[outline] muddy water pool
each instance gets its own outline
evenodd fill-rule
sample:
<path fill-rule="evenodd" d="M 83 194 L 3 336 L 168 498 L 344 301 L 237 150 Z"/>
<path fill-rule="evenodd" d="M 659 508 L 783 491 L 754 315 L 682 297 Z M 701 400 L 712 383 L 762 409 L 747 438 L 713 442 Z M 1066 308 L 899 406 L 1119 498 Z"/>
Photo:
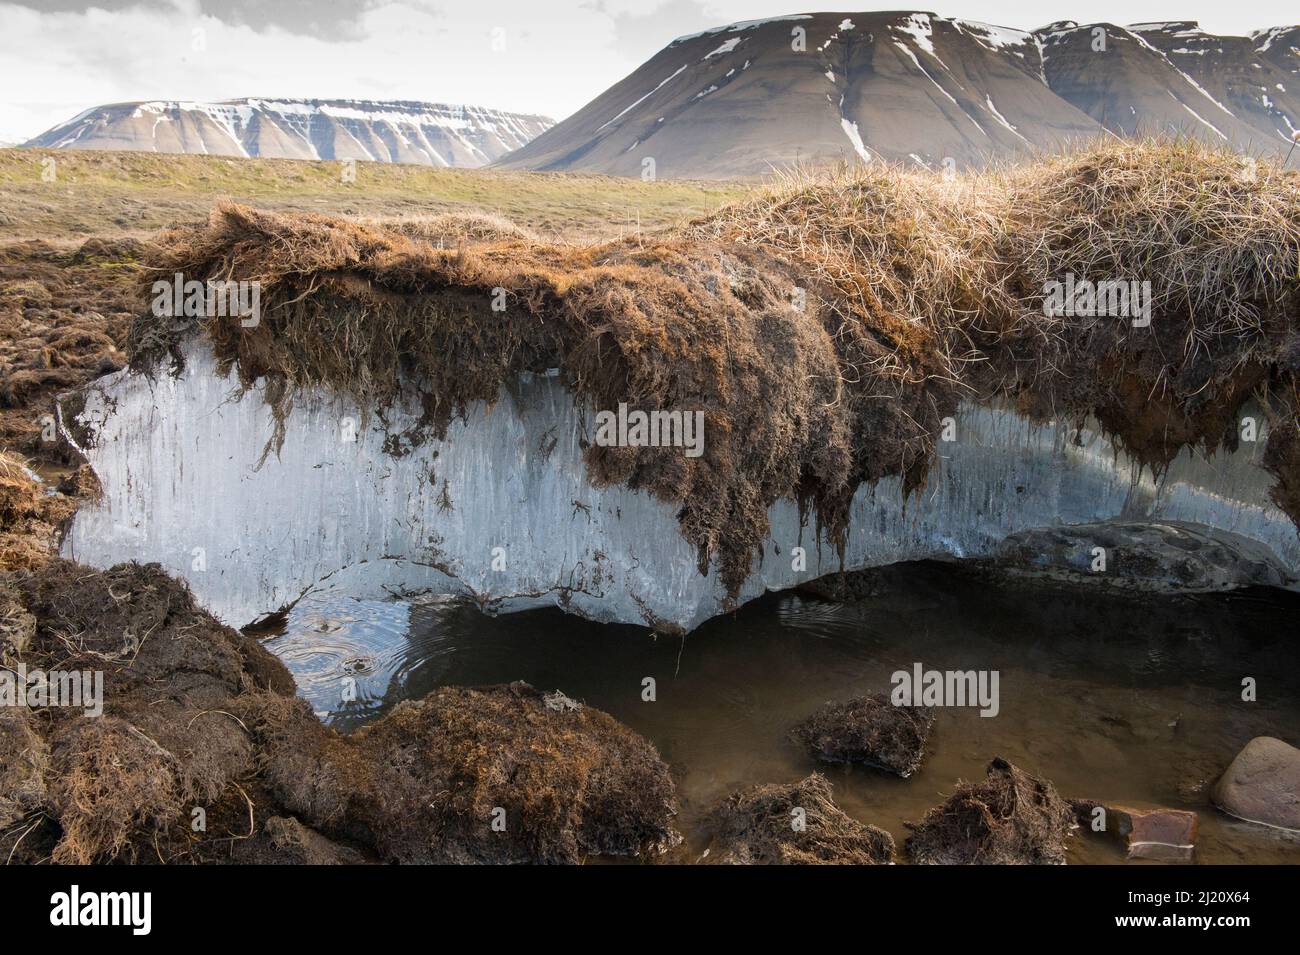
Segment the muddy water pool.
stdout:
<path fill-rule="evenodd" d="M 1231 819 L 1209 805 L 1208 788 L 1240 748 L 1257 734 L 1300 742 L 1300 596 L 1270 591 L 1186 598 L 1121 598 L 1101 593 L 1000 586 L 945 564 L 905 564 L 879 572 L 867 598 L 843 604 L 793 593 L 771 594 L 684 637 L 655 635 L 640 627 L 590 623 L 552 609 L 487 617 L 473 604 L 453 599 L 406 602 L 359 601 L 337 596 L 304 599 L 265 644 L 293 671 L 301 694 L 325 720 L 345 732 L 438 686 L 526 681 L 605 710 L 654 742 L 674 773 L 683 807 L 678 826 L 693 848 L 704 850 L 699 818 L 711 805 L 741 785 L 795 781 L 819 767 L 834 784 L 836 802 L 849 814 L 906 838 L 905 824 L 941 802 L 959 779 L 978 779 L 995 754 L 1048 779 L 1066 796 L 1195 810 L 1201 815 L 1196 860 L 1203 863 L 1300 863 L 1300 838 Z M 927 669 L 999 671 L 999 713 L 988 719 L 975 708 L 940 709 L 922 769 L 906 781 L 865 768 L 820 767 L 786 738 L 789 728 L 825 702 L 890 689 L 890 675 L 918 663 Z M 1080 832 L 1071 840 L 1071 863 L 1123 862 L 1123 850 L 1104 838 Z M 1242 701 L 1242 680 L 1255 679 L 1258 699 Z M 643 700 L 646 678 L 654 679 L 655 701 Z"/>

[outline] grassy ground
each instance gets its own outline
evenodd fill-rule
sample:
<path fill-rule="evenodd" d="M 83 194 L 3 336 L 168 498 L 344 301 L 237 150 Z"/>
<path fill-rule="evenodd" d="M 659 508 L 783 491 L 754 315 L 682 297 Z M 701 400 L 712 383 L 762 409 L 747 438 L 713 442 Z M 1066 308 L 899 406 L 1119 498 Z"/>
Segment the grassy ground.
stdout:
<path fill-rule="evenodd" d="M 336 215 L 390 218 L 472 210 L 496 212 L 549 238 L 571 241 L 612 237 L 639 225 L 648 230 L 712 210 L 746 192 L 744 185 L 714 182 L 668 181 L 647 183 L 636 179 L 601 176 L 436 168 L 367 162 L 355 164 L 355 182 L 344 182 L 341 162 L 237 158 L 121 152 L 0 149 L 0 241 L 30 239 L 72 243 L 92 235 L 144 237 L 167 225 L 203 219 L 217 198 L 226 197 L 267 209 L 314 211 Z M 44 181 L 44 160 L 53 158 L 53 181 Z"/>
<path fill-rule="evenodd" d="M 742 185 L 713 182 L 648 182 L 617 177 L 449 169 L 359 162 L 353 182 L 343 182 L 342 163 L 102 151 L 64 152 L 0 148 L 0 451 L 14 452 L 42 471 L 66 468 L 54 444 L 42 438 L 55 394 L 121 366 L 120 346 L 138 301 L 134 283 L 142 242 L 169 225 L 204 222 L 215 203 L 225 196 L 263 209 L 307 211 L 370 219 L 424 219 L 444 213 L 475 212 L 500 215 L 544 239 L 581 242 L 613 237 L 638 228 L 648 231 L 710 211 L 746 193 Z"/>

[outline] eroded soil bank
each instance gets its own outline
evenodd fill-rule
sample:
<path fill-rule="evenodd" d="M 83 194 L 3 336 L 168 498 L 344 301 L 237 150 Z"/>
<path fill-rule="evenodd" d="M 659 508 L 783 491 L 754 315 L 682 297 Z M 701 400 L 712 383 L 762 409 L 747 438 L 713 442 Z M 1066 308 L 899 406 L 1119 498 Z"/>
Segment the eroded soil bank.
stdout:
<path fill-rule="evenodd" d="M 4 525 L 32 548 L 7 546 L 0 595 L 3 666 L 104 672 L 103 718 L 43 706 L 0 709 L 0 857 L 19 862 L 405 861 L 575 862 L 598 856 L 696 861 L 705 849 L 705 817 L 732 792 L 747 790 L 740 804 L 782 808 L 801 793 L 853 834 L 837 842 L 878 862 L 962 780 L 981 780 L 994 756 L 1052 782 L 1061 795 L 1195 810 L 1202 816 L 1201 861 L 1296 861 L 1294 841 L 1216 814 L 1206 792 L 1251 737 L 1300 738 L 1294 652 L 1285 642 L 1296 607 L 1277 594 L 1118 605 L 1092 595 L 1045 599 L 909 569 L 882 575 L 851 605 L 772 596 L 681 641 L 540 612 L 494 620 L 456 603 L 375 612 L 410 615 L 411 648 L 298 612 L 272 647 L 288 662 L 305 645 L 326 664 L 291 675 L 255 638 L 223 627 L 158 567 L 87 568 L 46 558 L 65 507 L 84 490 L 46 496 L 18 461 L 4 462 Z M 265 282 L 273 311 L 255 332 L 207 327 L 214 356 L 286 413 L 298 388 L 320 384 L 373 408 L 392 404 L 399 380 L 419 381 L 424 415 L 407 440 L 417 446 L 522 373 L 561 368 L 568 385 L 598 403 L 706 409 L 721 430 L 697 462 L 630 449 L 587 449 L 588 476 L 679 505 L 681 535 L 736 595 L 768 530 L 765 507 L 792 500 L 835 533 L 857 486 L 896 478 L 906 496 L 919 489 L 943 419 L 963 399 L 1006 401 L 1034 419 L 1095 417 L 1136 460 L 1159 472 L 1185 450 L 1233 447 L 1239 410 L 1250 397 L 1266 412 L 1273 502 L 1296 518 L 1296 250 L 1300 245 L 1294 173 L 1246 177 L 1236 157 L 1156 144 L 1062 160 L 1002 181 L 951 186 L 907 176 L 792 189 L 657 238 L 575 249 L 510 234 L 452 250 L 393 229 L 223 207 L 207 227 L 178 232 L 149 254 L 152 269 L 210 279 L 237 265 Z M 120 311 L 93 320 L 47 286 L 52 267 L 103 271 L 102 300 L 117 302 L 127 249 L 85 250 L 86 262 L 36 247 L 6 258 L 5 318 L 19 347 L 5 353 L 5 443 L 33 452 L 51 393 L 119 367 Z M 920 768 L 906 781 L 856 769 L 827 769 L 837 807 L 788 730 L 827 702 L 886 690 L 891 672 L 914 664 L 1000 673 L 999 716 L 940 709 Z M 1178 276 L 1156 287 L 1153 324 L 1076 322 L 1041 312 L 1042 279 L 1065 274 Z M 193 324 L 140 315 L 126 343 L 137 368 L 163 376 Z M 367 686 L 372 663 L 358 642 L 407 667 L 404 679 Z M 321 723 L 350 685 L 379 707 L 347 708 L 338 727 Z M 1073 861 L 1114 860 L 1109 845 L 1075 838 L 1067 848 Z M 504 320 L 490 306 L 498 287 L 516 304 Z M 756 838 L 736 853 L 786 854 Z M 1242 680 L 1259 680 L 1258 700 L 1242 701 Z M 744 819 L 743 833 L 775 834 Z"/>
<path fill-rule="evenodd" d="M 1271 500 L 1295 522 L 1300 514 L 1300 443 L 1297 439 L 1297 256 L 1300 252 L 1300 193 L 1295 172 L 1181 141 L 1111 142 L 993 173 L 953 179 L 873 165 L 841 179 L 794 181 L 655 236 L 583 246 L 532 241 L 510 234 L 448 249 L 395 230 L 313 215 L 279 215 L 228 203 L 216 207 L 206 227 L 170 229 L 151 246 L 145 279 L 260 282 L 261 314 L 255 323 L 211 317 L 199 323 L 218 366 L 260 391 L 277 418 L 265 453 L 282 450 L 295 397 L 318 387 L 378 414 L 407 400 L 422 411 L 416 423 L 391 438 L 394 455 L 410 453 L 526 374 L 550 374 L 592 408 L 702 413 L 708 438 L 699 457 L 644 442 L 590 443 L 581 452 L 592 486 L 621 485 L 671 505 L 702 576 L 712 566 L 735 603 L 771 531 L 769 509 L 776 501 L 795 501 L 843 552 L 855 492 L 892 477 L 902 497 L 924 488 L 947 421 L 962 402 L 1005 402 L 1035 421 L 1081 424 L 1090 418 L 1138 463 L 1159 473 L 1187 449 L 1236 448 L 1242 407 L 1253 398 L 1269 426 L 1262 466 L 1272 477 Z M 177 371 L 199 315 L 159 306 L 138 316 L 126 340 L 133 370 L 155 376 Z M 1097 304 L 1095 294 L 1055 308 L 1047 290 L 1074 280 L 1146 284 L 1144 305 Z"/>
<path fill-rule="evenodd" d="M 20 699 L 10 690 L 0 709 L 0 852 L 8 862 L 132 863 L 357 861 L 412 862 L 577 862 L 591 855 L 655 855 L 679 842 L 671 825 L 677 802 L 668 769 L 650 744 L 603 712 L 517 683 L 495 687 L 439 689 L 346 738 L 323 725 L 297 697 L 287 670 L 253 638 L 224 627 L 196 606 L 186 588 L 153 565 L 124 564 L 103 572 L 56 559 L 38 570 L 0 574 L 0 649 L 6 681 L 19 680 Z M 97 675 L 103 690 L 55 698 L 55 689 L 67 674 Z"/>
<path fill-rule="evenodd" d="M 981 780 L 995 754 L 1053 783 L 1063 796 L 1195 811 L 1200 823 L 1195 858 L 1200 863 L 1298 863 L 1300 839 L 1226 817 L 1211 805 L 1209 790 L 1240 749 L 1256 735 L 1300 740 L 1300 670 L 1291 631 L 1300 600 L 1286 592 L 1254 591 L 1183 599 L 999 585 L 985 577 L 940 564 L 910 564 L 857 576 L 855 601 L 840 603 L 790 593 L 765 597 L 680 639 L 651 635 L 641 628 L 594 624 L 548 609 L 488 618 L 470 604 L 448 600 L 414 605 L 338 599 L 304 604 L 291 613 L 284 633 L 268 637 L 264 645 L 286 662 L 315 711 L 346 732 L 435 687 L 522 679 L 601 708 L 653 742 L 671 769 L 682 804 L 677 821 L 691 861 L 708 847 L 705 818 L 718 802 L 744 786 L 794 783 L 819 770 L 834 785 L 833 802 L 854 819 L 889 831 L 905 861 L 906 821 L 918 821 L 962 780 Z M 890 689 L 890 675 L 917 662 L 934 669 L 999 670 L 1000 708 L 997 717 L 981 717 L 977 709 L 938 708 L 921 769 L 908 779 L 869 769 L 816 763 L 787 737 L 790 729 L 827 702 Z M 1123 846 L 1078 830 L 1067 842 L 1068 863 L 1122 863 Z M 1251 675 L 1259 685 L 1258 701 L 1243 703 L 1241 680 Z M 339 699 L 345 676 L 356 680 L 356 701 Z M 657 701 L 643 700 L 645 678 L 655 679 Z"/>

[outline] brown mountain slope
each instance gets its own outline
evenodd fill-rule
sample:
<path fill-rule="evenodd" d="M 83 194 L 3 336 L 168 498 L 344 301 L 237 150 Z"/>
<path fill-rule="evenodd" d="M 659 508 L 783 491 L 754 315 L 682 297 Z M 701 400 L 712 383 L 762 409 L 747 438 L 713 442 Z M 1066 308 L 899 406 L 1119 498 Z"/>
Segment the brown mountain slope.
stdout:
<path fill-rule="evenodd" d="M 504 166 L 537 169 L 588 169 L 624 175 L 640 174 L 651 159 L 659 176 L 720 177 L 757 174 L 798 161 L 871 156 L 938 164 L 948 157 L 963 167 L 996 155 L 1097 133 L 1096 122 L 1052 93 L 1038 77 L 1039 55 L 1031 35 L 911 13 L 818 14 L 729 26 L 678 40 L 580 111 L 502 162 Z"/>
<path fill-rule="evenodd" d="M 1212 38 L 1189 23 L 1136 26 L 1058 24 L 1031 33 L 911 11 L 857 13 L 812 13 L 734 24 L 678 39 L 577 113 L 498 162 L 504 167 L 699 178 L 752 176 L 800 162 L 889 160 L 961 168 L 1104 134 L 1178 133 L 1252 152 L 1285 150 L 1291 123 L 1300 124 L 1298 29 L 1280 28 L 1238 38 Z M 1183 52 L 1186 46 L 1210 46 L 1215 52 Z M 1105 49 L 1095 49 L 1098 30 L 1105 36 Z"/>
<path fill-rule="evenodd" d="M 1178 68 L 1225 106 L 1238 118 L 1261 131 L 1265 137 L 1289 143 L 1300 122 L 1300 27 L 1263 31 L 1250 37 L 1215 36 L 1204 32 L 1193 22 L 1136 25 L 1130 29 L 1160 51 Z"/>
<path fill-rule="evenodd" d="M 1237 90 L 1245 73 L 1270 74 L 1275 71 L 1255 62 L 1253 45 L 1248 38 L 1221 38 L 1199 33 L 1196 40 L 1183 36 L 1194 24 L 1140 25 L 1131 29 L 1111 24 L 1079 25 L 1067 22 L 1039 31 L 1046 78 L 1052 90 L 1112 131 L 1127 136 L 1176 134 L 1225 143 L 1247 152 L 1273 151 L 1283 140 L 1276 130 L 1260 130 L 1254 110 L 1234 111 L 1227 102 L 1243 98 Z M 1189 53 L 1188 42 L 1194 42 L 1201 54 Z M 1197 79 L 1208 80 L 1213 91 Z"/>

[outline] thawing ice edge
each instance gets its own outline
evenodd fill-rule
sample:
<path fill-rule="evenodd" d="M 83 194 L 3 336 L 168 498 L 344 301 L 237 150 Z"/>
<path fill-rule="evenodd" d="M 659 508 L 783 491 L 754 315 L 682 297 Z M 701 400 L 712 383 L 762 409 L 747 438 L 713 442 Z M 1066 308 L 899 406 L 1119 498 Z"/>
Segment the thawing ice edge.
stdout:
<path fill-rule="evenodd" d="M 320 390 L 296 396 L 281 450 L 261 459 L 275 421 L 258 388 L 241 392 L 234 377 L 220 375 L 208 347 L 191 338 L 180 376 L 119 372 L 97 380 L 59 410 L 62 433 L 80 447 L 102 484 L 102 499 L 82 506 L 64 539 L 63 555 L 99 568 L 127 560 L 154 561 L 187 582 L 202 605 L 231 626 L 245 626 L 314 592 L 334 591 L 360 598 L 446 593 L 468 595 L 491 613 L 554 605 L 591 619 L 691 630 L 729 607 L 715 571 L 700 575 L 694 550 L 680 535 L 673 505 L 620 486 L 592 487 L 580 451 L 595 418 L 555 377 L 525 375 L 491 408 L 479 403 L 450 427 L 445 441 L 429 440 L 399 457 L 385 451 L 385 438 L 416 426 L 415 406 L 366 415 L 349 402 Z M 916 559 L 987 557 L 1011 534 L 1035 528 L 1103 521 L 1187 522 L 1263 545 L 1293 579 L 1300 575 L 1300 542 L 1294 525 L 1267 497 L 1272 478 L 1256 464 L 1266 437 L 1211 456 L 1186 450 L 1157 481 L 1093 428 L 1034 423 L 1006 408 L 964 404 L 956 416 L 957 441 L 941 443 L 925 489 L 905 499 L 898 478 L 860 487 L 854 497 L 843 568 L 851 570 Z M 769 508 L 772 532 L 739 596 L 739 602 L 841 570 L 839 553 L 802 518 L 795 502 L 781 500 Z M 806 551 L 806 569 L 793 570 L 795 546 Z"/>

